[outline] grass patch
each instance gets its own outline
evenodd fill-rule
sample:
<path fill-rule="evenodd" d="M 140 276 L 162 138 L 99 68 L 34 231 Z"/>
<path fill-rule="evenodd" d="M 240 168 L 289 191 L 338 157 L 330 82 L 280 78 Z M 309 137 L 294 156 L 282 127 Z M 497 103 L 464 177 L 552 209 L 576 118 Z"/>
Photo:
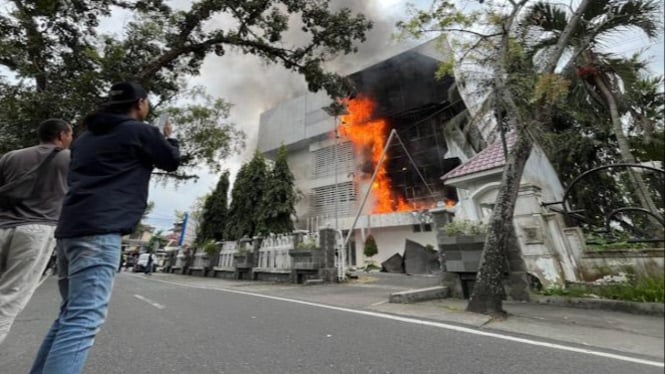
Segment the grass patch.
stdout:
<path fill-rule="evenodd" d="M 646 278 L 647 277 L 638 279 L 633 283 L 613 285 L 606 286 L 599 289 L 601 291 L 599 296 L 612 299 L 641 302 L 665 302 L 665 280 L 663 277 L 657 278 L 654 277 Z"/>
<path fill-rule="evenodd" d="M 597 242 L 595 243 L 587 243 L 587 249 L 590 251 L 595 251 L 618 250 L 638 250 L 652 248 L 656 246 L 653 244 L 649 245 L 649 244 L 641 242 L 630 242 L 620 241 L 622 242 L 602 243 Z"/>
<path fill-rule="evenodd" d="M 588 235 L 586 239 L 586 244 L 587 250 L 592 251 L 619 250 L 638 250 L 656 248 L 663 248 L 665 243 L 661 241 L 655 242 L 639 242 L 624 233 L 616 232 L 609 236 L 601 236 L 596 234 Z"/>
<path fill-rule="evenodd" d="M 665 302 L 665 278 L 662 276 L 650 277 L 637 277 L 634 281 L 627 283 L 598 286 L 586 286 L 576 285 L 566 288 L 552 288 L 541 291 L 543 295 L 550 296 L 579 297 L 593 297 L 590 295 L 595 295 L 601 298 L 606 299 L 640 302 Z"/>
<path fill-rule="evenodd" d="M 368 272 L 372 271 L 381 270 L 381 267 L 374 263 L 368 263 L 362 268 L 364 272 L 368 273 Z"/>

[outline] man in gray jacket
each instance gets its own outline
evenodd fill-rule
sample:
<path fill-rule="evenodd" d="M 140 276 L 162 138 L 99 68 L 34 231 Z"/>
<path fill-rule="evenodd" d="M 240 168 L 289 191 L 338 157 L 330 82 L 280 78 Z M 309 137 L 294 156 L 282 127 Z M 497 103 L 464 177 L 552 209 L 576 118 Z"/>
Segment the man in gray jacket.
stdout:
<path fill-rule="evenodd" d="M 26 305 L 36 288 L 55 245 L 54 232 L 60 214 L 62 202 L 67 190 L 67 175 L 70 159 L 69 146 L 72 141 L 72 128 L 67 122 L 57 119 L 50 119 L 41 123 L 38 130 L 40 141 L 39 145 L 9 152 L 0 158 L 0 186 L 6 185 L 21 178 L 44 162 L 53 151 L 57 152 L 50 160 L 44 172 L 36 183 L 31 196 L 10 206 L 0 206 L 0 344 L 5 339 L 15 318 Z"/>

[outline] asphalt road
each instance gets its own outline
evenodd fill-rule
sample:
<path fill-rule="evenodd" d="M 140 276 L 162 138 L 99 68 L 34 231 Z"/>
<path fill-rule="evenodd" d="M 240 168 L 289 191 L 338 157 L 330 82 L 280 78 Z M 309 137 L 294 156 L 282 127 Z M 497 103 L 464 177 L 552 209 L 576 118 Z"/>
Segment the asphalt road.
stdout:
<path fill-rule="evenodd" d="M 571 352 L 463 332 L 354 312 L 219 290 L 198 289 L 174 285 L 121 273 L 117 279 L 107 322 L 97 338 L 87 364 L 86 373 L 381 373 L 505 373 L 509 374 L 556 373 L 615 373 L 619 374 L 662 373 L 662 368 L 576 352 Z M 27 373 L 40 342 L 56 312 L 59 299 L 54 278 L 50 278 L 39 288 L 0 349 L 0 374 Z"/>

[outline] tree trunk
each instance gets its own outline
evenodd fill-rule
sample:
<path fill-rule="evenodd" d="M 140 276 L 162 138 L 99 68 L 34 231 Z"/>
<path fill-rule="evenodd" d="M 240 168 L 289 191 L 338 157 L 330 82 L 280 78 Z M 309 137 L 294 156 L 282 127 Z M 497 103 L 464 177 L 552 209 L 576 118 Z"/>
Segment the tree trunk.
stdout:
<path fill-rule="evenodd" d="M 47 85 L 46 62 L 43 55 L 45 52 L 45 37 L 40 31 L 35 20 L 36 17 L 33 14 L 25 5 L 23 1 L 14 0 L 13 2 L 17 9 L 17 18 L 24 29 L 27 37 L 26 52 L 31 63 L 31 67 L 34 71 L 34 77 L 37 92 L 42 92 L 46 90 Z"/>
<path fill-rule="evenodd" d="M 552 54 L 546 63 L 544 69 L 544 73 L 553 73 L 562 55 L 572 36 L 575 29 L 588 5 L 593 1 L 591 0 L 582 0 L 580 4 L 577 7 L 573 15 L 561 34 L 553 50 Z"/>
<path fill-rule="evenodd" d="M 506 261 L 509 247 L 515 234 L 513 222 L 513 217 L 523 171 L 532 149 L 533 145 L 527 134 L 527 126 L 537 126 L 542 124 L 543 118 L 548 111 L 547 106 L 524 114 L 518 109 L 513 93 L 506 85 L 505 79 L 508 74 L 509 43 L 510 37 L 509 33 L 518 14 L 528 1 L 512 2 L 513 10 L 503 25 L 504 33 L 498 57 L 498 62 L 493 73 L 495 86 L 494 95 L 502 103 L 501 107 L 506 113 L 505 119 L 517 133 L 518 138 L 508 156 L 505 164 L 500 187 L 490 221 L 488 232 L 475 285 L 467 307 L 467 311 L 499 315 L 504 315 L 502 304 L 505 294 L 503 282 L 506 270 Z M 581 18 L 583 13 L 592 0 L 582 0 L 559 38 L 553 52 L 544 65 L 544 73 L 553 73 Z"/>
<path fill-rule="evenodd" d="M 613 131 L 618 143 L 622 161 L 626 163 L 636 163 L 636 160 L 631 151 L 629 143 L 623 131 L 617 104 L 616 100 L 612 92 L 601 75 L 597 74 L 595 77 L 595 82 L 605 99 L 610 110 Z M 641 205 L 662 220 L 658 210 L 649 193 L 649 190 L 641 175 L 629 167 L 628 174 Z M 660 227 L 660 223 L 652 217 L 648 218 L 658 226 L 655 227 Z"/>
<path fill-rule="evenodd" d="M 532 144 L 525 134 L 517 134 L 518 138 L 510 152 L 504 168 L 501 182 L 494 209 L 491 216 L 487 236 L 475 285 L 467 307 L 467 311 L 497 315 L 505 315 L 502 305 L 505 294 L 503 282 L 506 272 L 510 269 L 506 269 L 507 248 L 510 243 L 511 233 L 514 233 L 513 218 L 517 196 L 519 191 L 521 178 L 524 168 L 532 149 Z"/>
<path fill-rule="evenodd" d="M 501 182 L 490 221 L 475 285 L 467 307 L 468 311 L 493 315 L 506 315 L 501 304 L 506 295 L 503 285 L 504 274 L 506 270 L 507 248 L 511 235 L 514 207 L 519 189 L 522 173 L 532 147 L 524 129 L 525 124 L 522 120 L 511 92 L 506 86 L 509 42 L 509 33 L 504 31 L 501 42 L 498 62 L 493 73 L 495 115 L 501 113 L 495 107 L 500 107 L 506 111 L 506 121 L 516 129 L 518 138 L 506 159 Z M 503 26 L 504 30 L 510 30 L 517 14 L 526 3 L 526 0 L 514 5 L 511 15 Z M 497 118 L 497 126 L 504 126 L 502 118 Z"/>

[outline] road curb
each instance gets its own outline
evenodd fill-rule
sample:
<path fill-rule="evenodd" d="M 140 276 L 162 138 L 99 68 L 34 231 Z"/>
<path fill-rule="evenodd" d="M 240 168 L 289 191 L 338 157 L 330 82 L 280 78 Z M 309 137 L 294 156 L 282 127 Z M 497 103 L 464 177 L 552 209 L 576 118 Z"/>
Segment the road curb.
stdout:
<path fill-rule="evenodd" d="M 389 301 L 391 303 L 397 303 L 406 304 L 411 303 L 445 298 L 449 296 L 449 291 L 448 287 L 442 286 L 436 286 L 427 288 L 403 291 L 390 294 Z"/>
<path fill-rule="evenodd" d="M 604 299 L 577 298 L 573 297 L 546 296 L 532 295 L 532 303 L 584 309 L 598 309 L 625 312 L 634 314 L 638 314 L 660 316 L 665 316 L 665 305 L 661 303 L 634 302 L 628 301 Z"/>

